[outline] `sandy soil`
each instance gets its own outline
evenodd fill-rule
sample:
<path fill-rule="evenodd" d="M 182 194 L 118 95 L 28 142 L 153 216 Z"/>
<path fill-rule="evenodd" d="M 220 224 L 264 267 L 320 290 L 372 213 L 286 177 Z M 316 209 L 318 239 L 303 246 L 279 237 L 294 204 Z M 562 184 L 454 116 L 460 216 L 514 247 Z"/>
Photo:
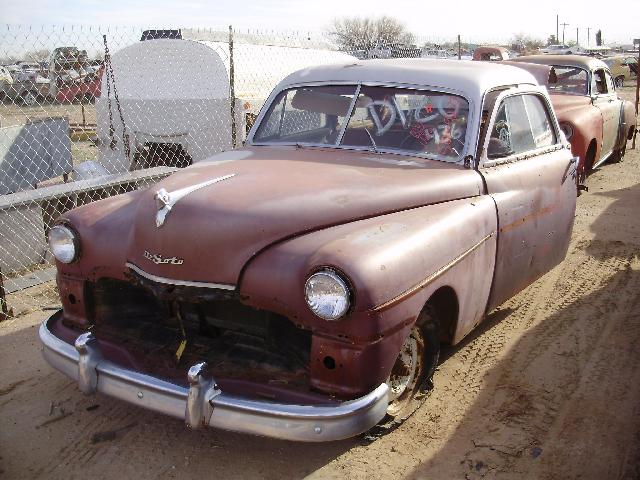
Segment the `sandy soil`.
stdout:
<path fill-rule="evenodd" d="M 602 166 L 588 181 L 590 191 L 579 198 L 574 233 L 568 256 L 562 264 L 493 313 L 479 329 L 457 347 L 447 350 L 435 377 L 435 389 L 418 411 L 401 427 L 369 445 L 358 439 L 319 445 L 307 445 L 246 436 L 213 430 L 190 432 L 177 420 L 157 415 L 102 396 L 85 398 L 73 383 L 51 369 L 40 356 L 36 327 L 49 312 L 37 312 L 0 324 L 0 478 L 194 478 L 198 477 L 237 478 L 419 478 L 448 479 L 452 478 L 633 479 L 640 478 L 640 298 L 640 150 L 629 151 L 622 164 Z M 631 97 L 631 88 L 625 88 L 624 94 Z"/>

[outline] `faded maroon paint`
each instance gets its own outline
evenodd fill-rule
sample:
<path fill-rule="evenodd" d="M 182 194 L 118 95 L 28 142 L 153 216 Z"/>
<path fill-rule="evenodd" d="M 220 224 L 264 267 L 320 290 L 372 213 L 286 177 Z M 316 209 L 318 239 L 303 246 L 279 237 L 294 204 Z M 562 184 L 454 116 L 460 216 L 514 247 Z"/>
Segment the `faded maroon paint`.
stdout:
<path fill-rule="evenodd" d="M 70 267 L 61 265 L 61 271 L 96 278 L 102 275 L 101 269 L 108 265 L 124 266 L 126 260 L 151 274 L 173 279 L 235 285 L 243 267 L 253 256 L 274 242 L 317 229 L 400 210 L 479 195 L 483 186 L 477 173 L 463 167 L 434 161 L 340 150 L 300 149 L 293 147 L 255 147 L 235 151 L 234 156 L 247 158 L 223 163 L 203 162 L 187 168 L 162 181 L 155 187 L 139 194 L 105 200 L 70 212 L 64 217 L 76 228 L 82 239 L 83 257 Z M 161 228 L 155 227 L 157 205 L 154 196 L 159 187 L 171 191 L 230 174 L 236 176 L 191 193 L 176 203 Z M 144 257 L 144 251 L 185 260 L 182 265 L 156 264 Z"/>
<path fill-rule="evenodd" d="M 559 122 L 569 124 L 573 130 L 573 135 L 570 140 L 572 153 L 580 158 L 579 165 L 579 171 L 589 173 L 593 165 L 601 155 L 603 128 L 603 124 L 600 111 L 592 105 L 591 98 L 587 96 L 560 94 L 553 93 L 550 97 Z M 587 155 L 589 148 L 592 144 L 596 146 L 592 156 L 587 166 Z"/>
<path fill-rule="evenodd" d="M 191 281 L 233 285 L 241 303 L 281 315 L 311 332 L 309 379 L 313 389 L 341 398 L 353 398 L 369 392 L 387 379 L 401 346 L 426 303 L 441 291 L 453 292 L 451 325 L 446 325 L 444 339 L 456 344 L 483 319 L 490 301 L 516 291 L 563 259 L 574 214 L 575 186 L 573 203 L 558 194 L 558 185 L 566 185 L 572 166 L 566 144 L 559 144 L 537 156 L 473 170 L 460 165 L 405 156 L 330 148 L 252 147 L 222 153 L 179 172 L 149 190 L 117 196 L 67 212 L 62 219 L 79 233 L 82 255 L 73 265 L 58 264 L 65 325 L 86 328 L 82 312 L 84 282 L 107 278 L 128 279 L 128 261 L 148 273 L 173 281 Z M 325 265 L 339 270 L 352 288 L 351 310 L 337 322 L 321 320 L 310 311 L 304 299 L 304 283 L 312 271 Z M 161 227 L 157 228 L 155 192 L 162 187 L 170 192 L 231 174 L 231 178 L 192 192 L 177 202 Z M 182 265 L 152 263 L 143 252 L 182 259 Z M 329 355 L 336 367 L 329 367 L 323 360 Z M 513 261 L 522 251 L 526 262 Z M 509 92 L 534 89 L 508 87 Z M 521 242 L 532 238 L 532 249 Z M 519 277 L 509 285 L 509 276 Z M 502 259 L 503 251 L 513 255 Z"/>
<path fill-rule="evenodd" d="M 400 212 L 338 226 L 295 238 L 277 245 L 260 255 L 247 268 L 240 287 L 245 303 L 282 314 L 314 331 L 311 356 L 311 383 L 316 389 L 348 398 L 365 393 L 386 380 L 389 374 L 401 345 L 426 302 L 437 289 L 443 286 L 453 287 L 460 298 L 459 320 L 452 342 L 458 341 L 480 322 L 484 314 L 491 284 L 491 275 L 470 276 L 468 272 L 492 272 L 495 259 L 495 243 L 496 219 L 494 202 L 487 196 L 454 201 Z M 352 312 L 339 322 L 326 322 L 313 315 L 305 303 L 303 288 L 305 279 L 319 265 L 336 266 L 348 279 L 356 293 Z M 447 266 L 456 256 L 450 252 L 465 252 L 476 245 L 477 249 L 460 263 L 453 266 L 435 281 L 411 294 L 402 295 L 434 272 Z M 401 296 L 403 300 L 388 308 L 378 311 L 377 306 L 396 296 Z M 336 359 L 337 369 L 328 370 L 321 361 L 328 355 Z"/>

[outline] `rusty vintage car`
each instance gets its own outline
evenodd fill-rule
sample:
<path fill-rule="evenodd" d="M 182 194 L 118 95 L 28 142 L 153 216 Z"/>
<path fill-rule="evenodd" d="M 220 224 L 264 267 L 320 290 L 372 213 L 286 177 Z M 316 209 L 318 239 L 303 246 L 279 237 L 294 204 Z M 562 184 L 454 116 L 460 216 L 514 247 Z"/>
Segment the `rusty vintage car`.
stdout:
<path fill-rule="evenodd" d="M 552 66 L 555 72 L 555 81 L 547 85 L 555 111 L 561 127 L 572 146 L 572 153 L 580 158 L 579 173 L 581 180 L 606 161 L 620 162 L 626 153 L 626 142 L 632 138 L 636 127 L 635 111 L 632 103 L 619 98 L 616 93 L 614 80 L 608 67 L 603 61 L 589 57 L 574 55 L 536 55 L 515 58 L 510 61 Z"/>
<path fill-rule="evenodd" d="M 245 147 L 222 153 L 177 172 L 150 189 L 111 197 L 64 213 L 48 235 L 57 263 L 57 281 L 63 308 L 40 326 L 44 356 L 53 367 L 76 380 L 84 393 L 100 392 L 186 421 L 191 428 L 206 426 L 299 441 L 328 441 L 356 435 L 387 419 L 402 420 L 419 405 L 419 392 L 429 387 L 442 343 L 457 344 L 496 307 L 564 259 L 574 219 L 576 162 L 558 125 L 546 90 L 527 72 L 516 67 L 467 61 L 399 59 L 375 60 L 311 68 L 289 75 L 271 94 L 250 133 Z"/>

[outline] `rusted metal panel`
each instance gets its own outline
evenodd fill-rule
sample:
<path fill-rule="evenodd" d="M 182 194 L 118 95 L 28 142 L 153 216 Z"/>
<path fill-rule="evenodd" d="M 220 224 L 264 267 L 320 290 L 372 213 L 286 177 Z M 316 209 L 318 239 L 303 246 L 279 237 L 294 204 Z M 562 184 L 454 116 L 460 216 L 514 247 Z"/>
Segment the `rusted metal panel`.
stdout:
<path fill-rule="evenodd" d="M 469 276 L 469 272 L 492 272 L 495 259 L 496 212 L 493 201 L 485 196 L 471 199 L 452 201 L 338 226 L 302 236 L 280 244 L 266 251 L 249 264 L 241 281 L 240 292 L 245 302 L 267 310 L 279 312 L 313 331 L 312 383 L 321 390 L 338 389 L 343 395 L 357 394 L 389 375 L 399 348 L 425 303 L 438 288 L 448 285 L 459 294 L 460 314 L 454 337 L 457 342 L 480 322 L 485 310 L 491 282 L 490 275 Z M 302 288 L 304 281 L 317 265 L 337 266 L 350 281 L 356 294 L 352 312 L 340 322 L 326 322 L 313 315 L 305 303 Z M 326 368 L 321 362 L 326 354 L 342 360 L 341 364 L 350 366 L 345 371 Z"/>
<path fill-rule="evenodd" d="M 115 261 L 105 261 L 105 255 L 117 255 L 109 245 L 122 241 L 120 229 L 108 226 L 116 223 L 134 225 L 129 231 L 126 253 L 119 249 L 117 254 L 150 274 L 181 280 L 235 285 L 244 265 L 252 256 L 272 243 L 306 232 L 359 219 L 450 200 L 478 195 L 482 190 L 481 178 L 474 171 L 455 165 L 442 169 L 442 162 L 390 155 L 385 157 L 368 153 L 334 150 L 329 153 L 316 149 L 298 149 L 294 147 L 253 147 L 214 157 L 211 161 L 188 168 L 159 183 L 155 188 L 133 197 L 116 197 L 74 210 L 63 217 L 75 225 L 84 241 L 83 256 L 77 264 L 63 268 L 86 274 L 96 265 L 113 265 Z M 190 193 L 177 202 L 162 228 L 156 227 L 157 204 L 155 193 L 161 189 L 171 192 L 212 179 L 233 175 L 233 177 Z M 151 254 L 182 259 L 182 264 L 156 264 L 144 256 L 145 250 Z M 227 158 L 223 164 L 215 160 Z"/>
<path fill-rule="evenodd" d="M 498 249 L 491 296 L 488 306 L 488 311 L 496 307 L 559 263 L 565 257 L 572 231 L 576 200 L 575 177 L 570 173 L 575 170 L 570 153 L 565 149 L 502 165 L 481 169 L 487 185 L 488 192 L 495 200 L 498 213 Z"/>

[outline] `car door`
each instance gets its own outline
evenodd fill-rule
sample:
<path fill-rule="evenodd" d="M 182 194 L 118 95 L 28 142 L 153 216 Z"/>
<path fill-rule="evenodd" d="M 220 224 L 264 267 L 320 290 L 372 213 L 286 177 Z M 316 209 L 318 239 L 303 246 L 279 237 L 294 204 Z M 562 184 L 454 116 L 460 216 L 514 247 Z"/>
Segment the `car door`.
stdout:
<path fill-rule="evenodd" d="M 539 87 L 512 88 L 497 97 L 481 153 L 479 171 L 484 178 L 487 192 L 495 201 L 498 220 L 497 253 L 492 287 L 487 310 L 491 310 L 531 283 L 564 259 L 570 239 L 575 211 L 577 159 L 572 157 L 569 144 L 561 133 L 548 98 Z"/>
<path fill-rule="evenodd" d="M 592 75 L 592 84 L 591 84 L 593 103 L 600 111 L 603 123 L 603 136 L 602 140 L 600 161 L 606 159 L 611 153 L 615 146 L 618 131 L 620 115 L 620 102 L 616 94 L 610 74 L 605 69 L 596 69 Z"/>

